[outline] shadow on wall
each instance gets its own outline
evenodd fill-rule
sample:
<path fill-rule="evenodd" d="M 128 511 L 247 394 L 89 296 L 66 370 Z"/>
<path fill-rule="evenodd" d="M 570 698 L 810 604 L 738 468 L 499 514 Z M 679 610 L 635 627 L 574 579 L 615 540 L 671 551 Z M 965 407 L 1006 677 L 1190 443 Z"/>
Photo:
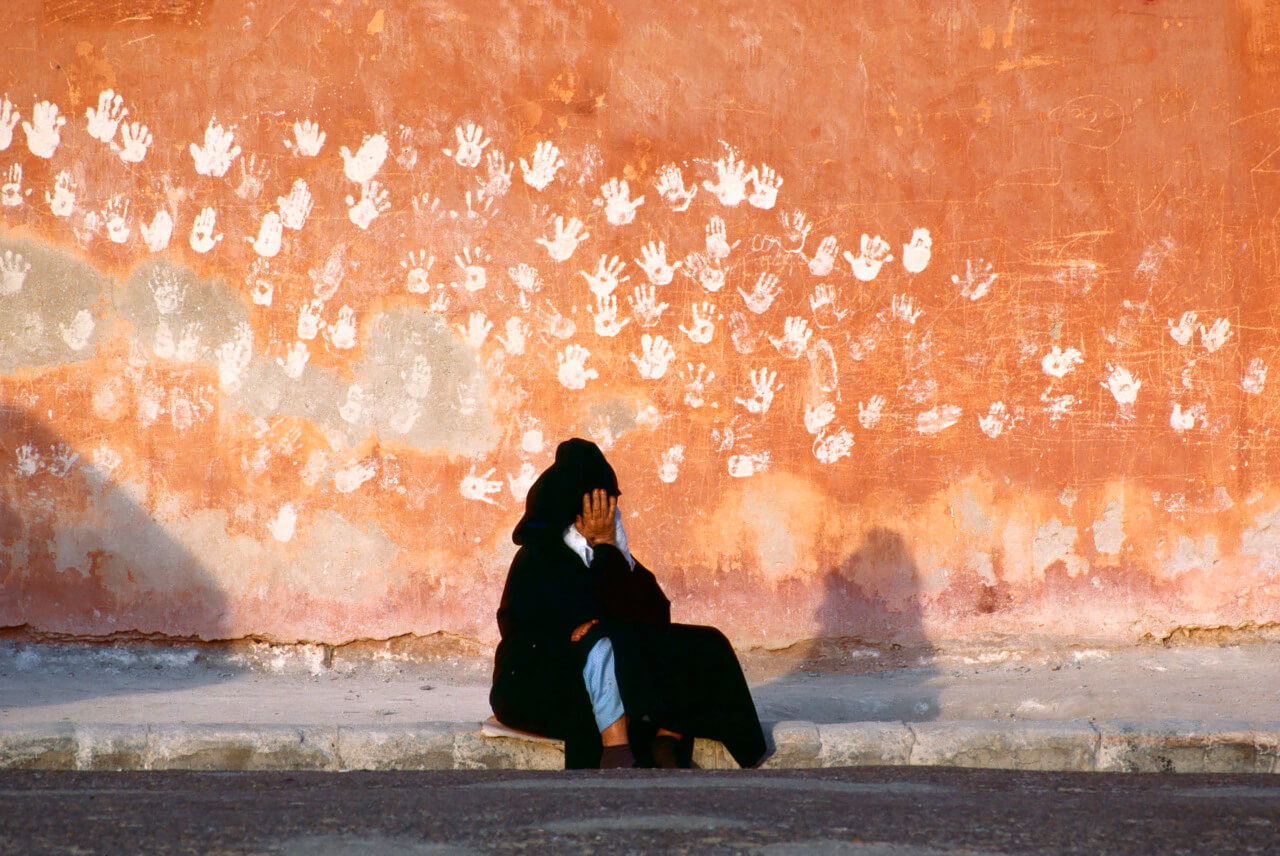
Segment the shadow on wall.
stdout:
<path fill-rule="evenodd" d="M 11 639 L 96 641 L 130 645 L 163 635 L 171 626 L 199 627 L 204 639 L 226 638 L 227 600 L 213 576 L 138 500 L 147 487 L 115 482 L 111 473 L 119 463 L 105 447 L 94 454 L 65 442 L 34 414 L 10 405 L 0 405 L 0 632 Z M 5 707 L 30 707 L 140 690 L 121 670 L 143 662 L 118 648 L 101 647 L 68 660 L 65 646 L 31 645 L 12 651 L 12 667 L 24 672 L 22 696 L 2 700 Z M 148 684 L 164 677 L 153 671 L 168 666 L 193 666 L 195 650 L 143 658 L 152 671 Z M 203 684 L 230 676 L 222 663 L 218 672 L 204 668 L 184 669 L 184 678 Z M 157 638 L 166 645 L 180 640 Z"/>
<path fill-rule="evenodd" d="M 922 619 L 920 573 L 903 537 L 893 530 L 876 526 L 867 531 L 859 548 L 823 577 L 823 599 L 817 610 L 818 637 L 802 644 L 800 666 L 793 672 L 752 689 L 762 720 L 767 726 L 790 718 L 818 722 L 885 721 L 929 721 L 937 718 L 940 706 L 936 681 L 938 670 L 931 666 L 934 650 L 925 633 Z"/>

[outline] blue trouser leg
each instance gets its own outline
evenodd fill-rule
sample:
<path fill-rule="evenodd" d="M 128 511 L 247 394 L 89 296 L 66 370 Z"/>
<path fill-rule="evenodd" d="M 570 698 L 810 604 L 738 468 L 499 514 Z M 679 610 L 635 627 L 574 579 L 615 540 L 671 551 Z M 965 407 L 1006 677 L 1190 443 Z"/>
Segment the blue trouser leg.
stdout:
<path fill-rule="evenodd" d="M 625 714 L 615 674 L 613 646 L 608 638 L 601 638 L 592 648 L 588 655 L 583 671 L 584 681 L 592 704 L 594 717 L 598 728 L 602 732 Z"/>

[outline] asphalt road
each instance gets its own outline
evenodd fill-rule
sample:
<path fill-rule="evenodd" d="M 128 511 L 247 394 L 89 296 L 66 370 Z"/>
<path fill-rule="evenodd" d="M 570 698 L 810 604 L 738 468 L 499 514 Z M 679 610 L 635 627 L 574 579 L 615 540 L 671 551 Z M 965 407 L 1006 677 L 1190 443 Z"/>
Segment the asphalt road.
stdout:
<path fill-rule="evenodd" d="M 910 768 L 857 768 L 837 770 L 746 772 L 558 772 L 152 773 L 0 772 L 0 854 L 237 854 L 241 856 L 452 856 L 456 854 L 655 853 L 869 856 L 949 856 L 987 854 L 1280 854 L 1280 776 L 1123 775 Z"/>

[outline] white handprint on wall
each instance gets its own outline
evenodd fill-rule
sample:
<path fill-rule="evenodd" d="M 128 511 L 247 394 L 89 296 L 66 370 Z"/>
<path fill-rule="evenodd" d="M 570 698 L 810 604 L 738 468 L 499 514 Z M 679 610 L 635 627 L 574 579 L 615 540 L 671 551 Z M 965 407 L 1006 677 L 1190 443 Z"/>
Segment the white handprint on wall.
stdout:
<path fill-rule="evenodd" d="M 1081 352 L 1075 348 L 1069 346 L 1065 351 L 1056 345 L 1042 358 L 1041 366 L 1044 373 L 1056 378 L 1062 378 L 1076 367 L 1084 361 Z"/>
<path fill-rule="evenodd" d="M 636 264 L 642 268 L 650 282 L 656 286 L 669 284 L 673 279 L 675 270 L 681 263 L 677 261 L 674 265 L 668 264 L 666 258 L 666 247 L 664 242 L 657 242 L 651 241 L 641 249 L 641 257 L 635 260 Z"/>
<path fill-rule="evenodd" d="M 241 322 L 234 327 L 235 338 L 220 345 L 214 352 L 217 363 L 219 382 L 222 388 L 228 392 L 233 392 L 240 388 L 242 374 L 251 362 L 253 349 L 253 332 L 247 323 Z"/>
<path fill-rule="evenodd" d="M 379 133 L 365 136 L 360 147 L 354 154 L 344 145 L 339 151 L 344 163 L 344 174 L 349 180 L 362 186 L 371 181 L 381 168 L 388 153 L 388 144 L 384 134 Z"/>
<path fill-rule="evenodd" d="M 359 423 L 364 414 L 364 392 L 360 384 L 353 384 L 348 387 L 347 396 L 344 402 L 339 408 L 339 415 L 342 420 L 352 425 Z"/>
<path fill-rule="evenodd" d="M 0 204 L 6 207 L 16 207 L 22 204 L 25 196 L 29 196 L 31 192 L 30 188 L 23 194 L 22 185 L 23 170 L 21 164 L 16 163 L 11 165 L 4 175 L 4 180 L 0 187 Z"/>
<path fill-rule="evenodd" d="M 655 326 L 660 320 L 662 314 L 668 307 L 667 302 L 660 302 L 656 296 L 656 289 L 652 286 L 638 286 L 633 290 L 633 294 L 628 300 L 632 307 L 633 316 L 641 327 L 647 328 Z"/>
<path fill-rule="evenodd" d="M 341 493 L 345 494 L 353 492 L 376 476 L 376 465 L 371 461 L 355 461 L 338 470 L 334 474 L 333 483 L 336 490 Z"/>
<path fill-rule="evenodd" d="M 542 141 L 537 144 L 533 157 L 532 166 L 524 159 L 520 158 L 520 165 L 525 183 L 538 191 L 544 190 L 551 182 L 557 173 L 565 164 L 557 147 L 549 141 Z"/>
<path fill-rule="evenodd" d="M 349 219 L 352 223 L 362 230 L 367 230 L 375 219 L 390 208 L 389 193 L 377 181 L 371 180 L 361 184 L 361 198 L 357 201 L 350 195 L 346 195 L 346 202 L 349 207 L 348 213 Z"/>
<path fill-rule="evenodd" d="M 703 289 L 709 293 L 717 292 L 724 286 L 726 279 L 725 271 L 718 264 L 714 264 L 702 253 L 693 253 L 686 258 L 684 263 L 685 273 L 696 280 Z"/>
<path fill-rule="evenodd" d="M 34 476 L 41 466 L 40 454 L 33 443 L 25 443 L 16 450 L 16 456 L 15 471 L 19 477 L 29 477 Z"/>
<path fill-rule="evenodd" d="M 508 268 L 508 275 L 520 291 L 520 299 L 521 305 L 527 307 L 531 296 L 541 290 L 543 282 L 539 272 L 531 266 L 524 263 Z"/>
<path fill-rule="evenodd" d="M 400 262 L 400 266 L 406 270 L 406 288 L 410 293 L 419 294 L 426 294 L 430 289 L 429 272 L 435 261 L 434 256 L 429 256 L 425 250 L 409 251 L 407 258 Z"/>
<path fill-rule="evenodd" d="M 778 278 L 775 274 L 764 272 L 759 275 L 752 290 L 749 294 L 739 287 L 738 291 L 750 311 L 756 314 L 761 314 L 768 310 L 781 290 Z"/>
<path fill-rule="evenodd" d="M 965 260 L 965 273 L 963 278 L 955 274 L 951 275 L 951 282 L 961 287 L 961 296 L 975 301 L 986 295 L 999 275 L 994 273 L 992 264 L 979 257 L 976 264 L 970 259 Z"/>
<path fill-rule="evenodd" d="M 215 235 L 216 227 L 216 211 L 211 207 L 204 207 L 194 220 L 189 240 L 190 245 L 195 252 L 203 254 L 212 250 L 223 237 L 222 232 Z"/>
<path fill-rule="evenodd" d="M 853 444 L 853 437 L 846 429 L 841 429 L 826 431 L 816 438 L 812 447 L 812 452 L 815 458 L 820 462 L 827 465 L 833 464 L 842 458 L 850 455 Z"/>
<path fill-rule="evenodd" d="M 736 478 L 746 478 L 767 470 L 770 462 L 770 456 L 768 452 L 740 454 L 730 456 L 727 463 L 727 468 L 730 475 Z"/>
<path fill-rule="evenodd" d="M 147 126 L 135 121 L 131 123 L 124 123 L 120 130 L 121 140 L 121 145 L 112 144 L 113 150 L 117 152 L 121 161 L 130 164 L 141 163 L 145 158 L 150 147 L 155 141 Z"/>
<path fill-rule="evenodd" d="M 629 319 L 618 321 L 618 303 L 615 295 L 597 295 L 596 306 L 593 316 L 595 332 L 601 337 L 614 337 L 629 323 Z"/>
<path fill-rule="evenodd" d="M 171 239 L 173 228 L 173 221 L 168 211 L 164 209 L 158 209 L 149 224 L 143 224 L 140 229 L 144 241 L 151 252 L 161 252 L 167 248 Z"/>
<path fill-rule="evenodd" d="M 1268 368 L 1261 358 L 1252 358 L 1249 363 L 1241 382 L 1241 387 L 1247 394 L 1258 395 L 1262 393 L 1265 386 Z"/>
<path fill-rule="evenodd" d="M 86 116 L 90 136 L 104 143 L 111 143 L 120 124 L 129 111 L 123 104 L 123 97 L 108 89 L 99 93 L 96 111 L 93 107 L 86 108 Z"/>
<path fill-rule="evenodd" d="M 1220 349 L 1231 336 L 1230 323 L 1227 318 L 1219 318 L 1208 328 L 1203 325 L 1199 327 L 1202 347 L 1209 353 L 1213 353 Z"/>
<path fill-rule="evenodd" d="M 239 163 L 240 179 L 234 191 L 239 198 L 246 201 L 255 200 L 261 193 L 266 183 L 268 176 L 268 168 L 265 161 L 260 161 L 256 154 L 251 154 L 246 158 L 242 158 Z"/>
<path fill-rule="evenodd" d="M 295 156 L 306 157 L 313 157 L 319 154 L 327 136 L 314 121 L 307 119 L 293 123 L 293 141 L 287 140 L 283 143 Z"/>
<path fill-rule="evenodd" d="M 574 251 L 580 243 L 589 237 L 589 233 L 582 232 L 583 224 L 578 218 L 572 218 L 566 222 L 562 216 L 556 216 L 554 233 L 552 239 L 536 238 L 535 242 L 544 246 L 553 260 L 559 262 L 565 261 L 571 257 Z"/>
<path fill-rule="evenodd" d="M 803 318 L 793 316 L 785 319 L 783 334 L 780 338 L 770 337 L 770 341 L 782 356 L 792 359 L 798 358 L 802 354 L 812 336 L 812 332 Z"/>
<path fill-rule="evenodd" d="M 280 215 L 273 210 L 264 215 L 257 238 L 252 243 L 253 249 L 260 257 L 271 258 L 277 255 L 281 248 L 283 226 Z"/>
<path fill-rule="evenodd" d="M 55 217 L 68 217 L 74 209 L 77 188 L 69 171 L 63 170 L 58 173 L 52 194 L 46 191 L 45 199 Z"/>
<path fill-rule="evenodd" d="M 1170 318 L 1168 324 L 1170 336 L 1181 346 L 1187 345 L 1193 337 L 1196 325 L 1197 313 L 1193 311 L 1184 312 L 1177 324 Z"/>
<path fill-rule="evenodd" d="M 354 319 L 354 309 L 345 305 L 340 307 L 337 321 L 328 327 L 326 335 L 333 347 L 344 350 L 353 348 L 356 343 L 357 326 Z"/>
<path fill-rule="evenodd" d="M 837 293 L 835 287 L 825 284 L 818 284 L 809 299 L 809 303 L 816 325 L 821 328 L 829 328 L 841 323 L 849 311 L 841 310 L 836 308 Z"/>
<path fill-rule="evenodd" d="M 875 395 L 865 405 L 860 401 L 858 405 L 859 412 L 858 417 L 859 422 L 862 427 L 869 430 L 875 428 L 881 420 L 885 401 L 884 395 Z"/>
<path fill-rule="evenodd" d="M 726 154 L 714 162 L 716 177 L 715 182 L 708 180 L 703 182 L 703 187 L 717 197 L 721 204 L 730 207 L 736 206 L 746 198 L 749 174 L 744 163 L 739 159 L 735 150 L 724 143 Z"/>
<path fill-rule="evenodd" d="M 305 342 L 295 341 L 287 350 L 285 359 L 277 358 L 277 363 L 283 370 L 287 377 L 297 381 L 302 375 L 309 358 L 309 349 Z"/>
<path fill-rule="evenodd" d="M 815 436 L 835 418 L 835 409 L 834 404 L 828 401 L 820 401 L 816 406 L 806 404 L 804 415 L 804 424 L 807 431 Z"/>
<path fill-rule="evenodd" d="M 511 187 L 511 172 L 516 169 L 516 164 L 508 164 L 506 155 L 499 151 L 491 151 L 485 157 L 485 175 L 483 179 L 477 177 L 476 182 L 480 187 L 480 200 L 496 200 L 505 196 Z"/>
<path fill-rule="evenodd" d="M 317 298 L 300 307 L 297 328 L 297 335 L 299 339 L 309 341 L 315 339 L 319 332 L 324 326 L 322 316 L 324 301 Z"/>
<path fill-rule="evenodd" d="M 313 200 L 307 184 L 304 179 L 299 178 L 294 181 L 288 197 L 277 197 L 277 204 L 282 225 L 291 230 L 299 230 L 303 227 L 313 208 Z"/>
<path fill-rule="evenodd" d="M 889 244 L 878 235 L 872 238 L 863 232 L 861 239 L 860 253 L 856 257 L 848 250 L 842 255 L 850 265 L 855 276 L 859 281 L 870 282 L 876 278 L 883 264 L 893 261 Z"/>
<path fill-rule="evenodd" d="M 585 348 L 578 345 L 569 345 L 557 356 L 558 362 L 557 378 L 565 388 L 576 390 L 583 389 L 589 380 L 597 378 L 598 374 L 595 369 L 586 369 L 585 362 L 591 353 Z"/>
<path fill-rule="evenodd" d="M 189 151 L 193 159 L 195 169 L 198 174 L 213 177 L 224 177 L 232 162 L 241 152 L 240 146 L 233 146 L 234 138 L 234 129 L 225 129 L 211 119 L 205 131 L 203 147 L 190 143 Z"/>
<path fill-rule="evenodd" d="M 692 323 L 689 329 L 680 324 L 679 329 L 687 335 L 689 339 L 698 344 L 707 344 L 712 340 L 714 333 L 714 325 L 713 320 L 715 316 L 716 308 L 714 304 L 705 301 L 700 304 L 691 304 Z"/>
<path fill-rule="evenodd" d="M 543 330 L 547 335 L 563 340 L 572 337 L 576 331 L 576 324 L 548 302 L 542 307 L 535 310 L 535 316 L 541 325 Z"/>
<path fill-rule="evenodd" d="M 718 216 L 713 216 L 707 224 L 705 242 L 706 256 L 710 259 L 718 262 L 728 257 L 739 242 L 735 242 L 731 246 L 727 238 L 727 229 L 724 219 Z"/>
<path fill-rule="evenodd" d="M 688 362 L 686 375 L 688 379 L 685 385 L 684 402 L 691 408 L 700 408 L 705 404 L 706 388 L 715 378 L 715 373 L 707 368 L 705 364 L 699 363 L 696 368 Z"/>
<path fill-rule="evenodd" d="M 50 159 L 61 142 L 60 131 L 66 122 L 66 118 L 60 115 L 57 105 L 47 101 L 42 101 L 34 104 L 32 122 L 22 122 L 29 151 L 38 158 Z"/>
<path fill-rule="evenodd" d="M 735 350 L 740 354 L 747 355 L 752 353 L 759 348 L 762 337 L 761 332 L 752 330 L 745 316 L 740 312 L 735 311 L 730 314 L 729 320 L 731 341 Z"/>
<path fill-rule="evenodd" d="M 891 298 L 891 304 L 888 310 L 880 313 L 881 319 L 887 323 L 894 321 L 900 321 L 912 325 L 923 315 L 923 310 L 919 309 L 914 298 L 908 295 L 896 294 Z"/>
<path fill-rule="evenodd" d="M 475 311 L 470 314 L 466 325 L 457 325 L 458 330 L 465 344 L 474 349 L 478 349 L 482 346 L 493 326 L 483 312 Z"/>
<path fill-rule="evenodd" d="M 696 185 L 686 188 L 679 167 L 674 164 L 666 164 L 658 172 L 655 186 L 661 197 L 670 204 L 674 212 L 682 212 L 686 210 L 698 191 Z"/>
<path fill-rule="evenodd" d="M 601 187 L 601 196 L 595 200 L 595 204 L 604 208 L 606 218 L 609 223 L 616 226 L 626 225 L 634 221 L 636 209 L 643 204 L 645 197 L 641 196 L 633 201 L 630 197 L 630 189 L 627 181 L 611 178 Z"/>
<path fill-rule="evenodd" d="M 77 312 L 70 325 L 59 324 L 62 340 L 72 351 L 79 352 L 86 348 L 95 328 L 95 323 L 91 314 L 86 310 L 82 309 Z"/>
<path fill-rule="evenodd" d="M 776 371 L 769 371 L 767 367 L 762 367 L 758 370 L 749 371 L 750 386 L 752 395 L 749 399 L 735 398 L 736 402 L 746 408 L 748 412 L 755 414 L 763 414 L 767 412 L 772 403 L 774 395 L 783 388 L 782 384 L 775 385 L 777 375 Z"/>
<path fill-rule="evenodd" d="M 683 445 L 676 445 L 669 447 L 663 454 L 658 469 L 658 478 L 665 483 L 672 483 L 677 480 L 679 473 L 679 465 L 683 462 L 685 454 Z"/>
<path fill-rule="evenodd" d="M 580 270 L 580 275 L 586 279 L 590 291 L 598 298 L 612 294 L 621 283 L 629 281 L 629 276 L 620 276 L 626 264 L 619 259 L 605 255 L 600 255 L 594 275 Z"/>
<path fill-rule="evenodd" d="M 762 164 L 759 168 L 752 168 L 749 178 L 753 188 L 748 198 L 748 203 L 757 208 L 768 210 L 775 206 L 778 191 L 784 180 L 769 166 Z"/>
<path fill-rule="evenodd" d="M 928 230 L 923 228 L 917 228 L 913 232 L 910 242 L 903 245 L 903 255 L 902 262 L 905 269 L 911 273 L 921 273 L 927 266 L 931 256 L 931 249 L 932 241 Z"/>
<path fill-rule="evenodd" d="M 483 289 L 487 283 L 487 271 L 485 265 L 491 259 L 480 247 L 465 249 L 461 254 L 455 255 L 454 262 L 464 272 L 462 286 L 467 292 L 474 293 Z M 458 283 L 450 283 L 456 287 Z"/>
<path fill-rule="evenodd" d="M 1177 434 L 1193 429 L 1198 419 L 1201 423 L 1202 428 L 1207 425 L 1207 416 L 1206 409 L 1203 404 L 1194 405 L 1183 411 L 1179 403 L 1173 403 L 1170 418 L 1170 426 Z"/>
<path fill-rule="evenodd" d="M 531 462 L 523 461 L 517 474 L 507 474 L 508 488 L 513 498 L 519 502 L 523 502 L 526 498 L 529 490 L 538 477 L 538 472 Z"/>
<path fill-rule="evenodd" d="M 818 249 L 813 257 L 808 260 L 807 267 L 812 275 L 823 277 L 829 275 L 834 266 L 838 250 L 838 244 L 835 236 L 828 236 L 820 242 Z"/>
<path fill-rule="evenodd" d="M 457 142 L 455 149 L 442 149 L 445 155 L 453 158 L 458 165 L 470 169 L 478 165 L 482 155 L 483 149 L 489 145 L 490 140 L 484 137 L 483 128 L 473 123 L 468 123 L 465 127 L 461 126 L 455 127 L 455 135 Z"/>
<path fill-rule="evenodd" d="M 498 337 L 498 341 L 507 352 L 512 355 L 521 355 L 525 353 L 529 332 L 528 326 L 521 318 L 513 316 L 506 321 L 504 334 Z"/>
<path fill-rule="evenodd" d="M 16 107 L 6 95 L 0 96 L 0 151 L 7 150 L 12 143 L 13 131 L 20 118 L 20 113 Z"/>
<path fill-rule="evenodd" d="M 1004 430 L 1012 425 L 1012 418 L 1002 400 L 992 403 L 986 415 L 978 417 L 979 427 L 986 436 L 993 439 L 999 437 Z"/>
<path fill-rule="evenodd" d="M 473 463 L 468 473 L 461 481 L 459 489 L 462 496 L 467 499 L 479 501 L 494 505 L 499 505 L 491 497 L 502 490 L 502 482 L 491 478 L 496 468 L 491 468 L 481 475 L 476 475 L 476 468 Z"/>
<path fill-rule="evenodd" d="M 1137 394 L 1142 385 L 1141 381 L 1136 379 L 1128 369 L 1123 367 L 1112 367 L 1109 363 L 1107 367 L 1109 373 L 1107 379 L 1102 385 L 1110 391 L 1118 404 L 1124 406 L 1133 405 L 1136 400 Z"/>
<path fill-rule="evenodd" d="M 947 404 L 938 406 L 929 410 L 919 413 L 916 420 L 917 433 L 924 435 L 936 434 L 955 424 L 961 418 L 962 410 L 959 406 Z"/>
<path fill-rule="evenodd" d="M 256 263 L 246 278 L 251 287 L 251 297 L 255 305 L 269 306 L 273 303 L 274 289 L 274 284 L 270 278 L 264 262 L 262 268 Z"/>
<path fill-rule="evenodd" d="M 274 539 L 282 543 L 286 543 L 290 541 L 295 533 L 297 520 L 297 515 L 295 507 L 292 503 L 286 503 L 278 509 L 276 514 L 268 525 L 268 530 Z"/>
<path fill-rule="evenodd" d="M 129 202 L 127 198 L 117 195 L 109 200 L 102 213 L 109 240 L 121 245 L 127 241 L 131 233 L 128 217 Z"/>
<path fill-rule="evenodd" d="M 652 336 L 646 333 L 641 338 L 642 353 L 638 358 L 634 353 L 629 356 L 642 378 L 655 380 L 662 378 L 670 364 L 674 359 L 675 353 L 669 342 L 662 336 Z"/>

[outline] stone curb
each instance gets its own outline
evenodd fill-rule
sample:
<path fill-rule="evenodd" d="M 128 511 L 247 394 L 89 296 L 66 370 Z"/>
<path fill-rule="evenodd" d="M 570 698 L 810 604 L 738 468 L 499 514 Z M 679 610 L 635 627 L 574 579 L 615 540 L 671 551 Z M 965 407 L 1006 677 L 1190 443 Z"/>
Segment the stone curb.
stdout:
<path fill-rule="evenodd" d="M 778 722 L 772 730 L 773 752 L 762 766 L 768 770 L 869 765 L 979 767 L 1003 769 L 1112 772 L 1263 773 L 1280 772 L 1280 723 L 1165 721 L 1076 721 L 973 721 L 817 723 L 802 721 Z M 243 724 L 139 726 L 58 723 L 0 728 L 0 769 L 129 770 L 293 770 L 562 769 L 563 747 L 551 742 L 482 735 L 478 723 L 436 722 L 394 727 L 251 726 Z M 694 760 L 705 769 L 730 769 L 736 766 L 719 742 L 698 740 Z"/>

